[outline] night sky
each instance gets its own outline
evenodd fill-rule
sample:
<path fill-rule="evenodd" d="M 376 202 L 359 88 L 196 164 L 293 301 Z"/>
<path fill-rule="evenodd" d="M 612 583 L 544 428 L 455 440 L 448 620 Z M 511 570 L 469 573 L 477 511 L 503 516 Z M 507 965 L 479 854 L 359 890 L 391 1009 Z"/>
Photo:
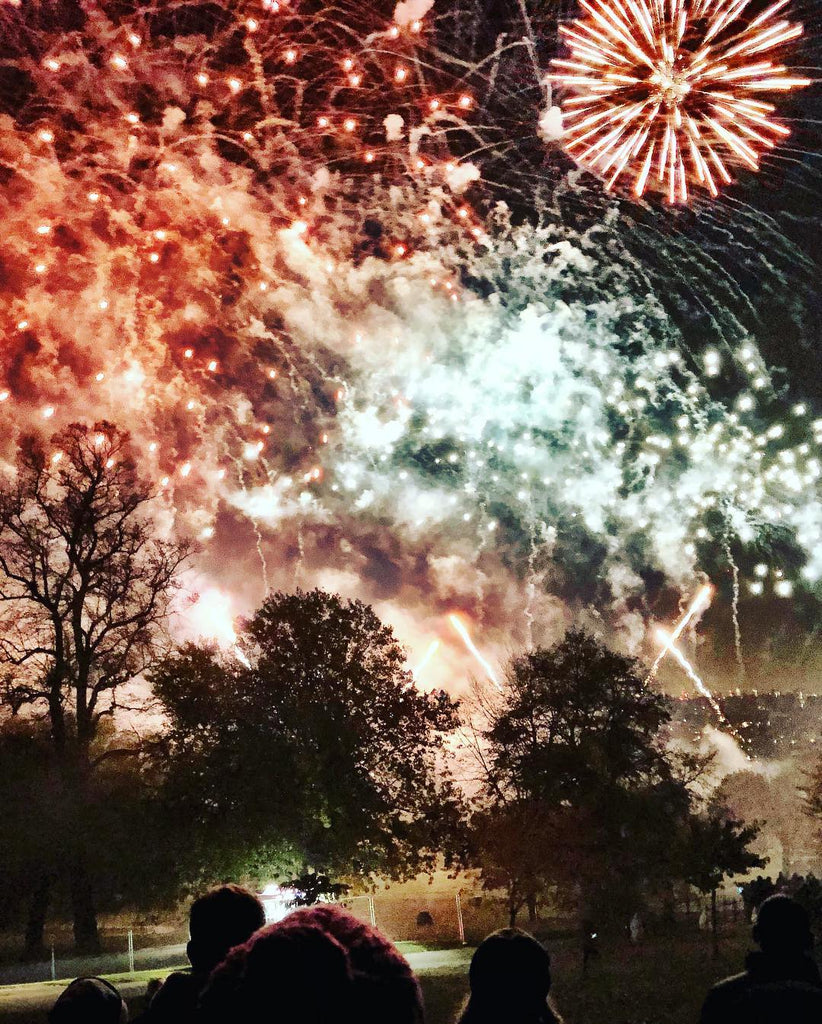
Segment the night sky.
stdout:
<path fill-rule="evenodd" d="M 686 207 L 612 192 L 568 157 L 553 106 L 570 98 L 545 83 L 551 59 L 563 55 L 556 22 L 574 17 L 574 6 L 456 1 L 343 4 L 207 2 L 103 3 L 0 5 L 0 201 L 2 205 L 0 419 L 7 466 L 23 432 L 51 432 L 74 419 L 114 421 L 131 429 L 140 468 L 157 488 L 156 528 L 197 542 L 176 629 L 232 642 L 232 617 L 252 609 L 269 589 L 322 586 L 372 602 L 409 648 L 412 668 L 428 656 L 417 681 L 461 691 L 470 673 L 482 673 L 447 618 L 457 612 L 494 667 L 522 645 L 551 642 L 576 621 L 650 662 L 658 649 L 654 626 L 672 623 L 704 582 L 715 587 L 711 606 L 681 644 L 710 687 L 819 690 L 822 515 L 818 501 L 820 418 L 820 115 L 818 86 L 776 95 L 776 117 L 792 134 L 755 172 L 734 169 L 734 182 L 715 199 L 698 194 Z M 819 42 L 815 11 L 796 7 L 785 15 L 808 30 L 778 55 L 797 75 L 817 75 Z M 665 664 L 660 684 L 675 692 L 691 685 L 676 665 Z"/>

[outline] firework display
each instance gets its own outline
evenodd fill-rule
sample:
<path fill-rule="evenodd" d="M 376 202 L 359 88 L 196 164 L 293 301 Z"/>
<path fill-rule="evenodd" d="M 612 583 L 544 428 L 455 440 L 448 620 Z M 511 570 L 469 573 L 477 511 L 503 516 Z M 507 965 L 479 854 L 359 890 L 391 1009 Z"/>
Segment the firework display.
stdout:
<path fill-rule="evenodd" d="M 552 80 L 572 89 L 576 95 L 564 102 L 565 147 L 578 161 L 604 177 L 607 190 L 626 178 L 638 197 L 648 189 L 663 191 L 671 203 L 688 201 L 690 188 L 698 187 L 717 197 L 720 188 L 732 181 L 731 167 L 742 166 L 758 171 L 761 156 L 791 133 L 776 117 L 776 107 L 767 97 L 811 84 L 809 79 L 792 75 L 779 60 L 787 46 L 802 33 L 802 27 L 783 18 L 789 0 L 780 0 L 753 16 L 749 0 L 579 0 L 586 16 L 560 29 L 573 59 L 554 59 Z"/>
<path fill-rule="evenodd" d="M 527 217 L 485 187 L 486 144 L 501 132 L 492 102 L 511 43 L 493 26 L 460 57 L 448 17 L 469 5 L 413 0 L 400 4 L 159 1 L 0 6 L 6 52 L 20 73 L 1 87 L 0 204 L 3 218 L 0 409 L 6 470 L 18 439 L 30 429 L 48 433 L 75 419 L 113 420 L 131 431 L 142 471 L 161 495 L 157 529 L 198 540 L 187 584 L 207 633 L 232 638 L 231 616 L 252 607 L 272 588 L 321 585 L 372 601 L 413 650 L 426 685 L 481 670 L 491 680 L 512 644 L 549 641 L 575 617 L 607 629 L 631 651 L 656 656 L 655 601 L 670 611 L 709 577 L 723 597 L 712 605 L 743 624 L 728 657 L 741 663 L 746 611 L 759 602 L 783 609 L 793 629 L 822 577 L 822 513 L 816 497 L 822 424 L 811 404 L 782 386 L 732 306 L 751 302 L 707 251 L 613 206 L 581 225 L 556 215 Z M 714 333 L 710 344 L 687 333 L 666 308 L 659 278 L 692 266 L 714 280 L 694 290 Z M 663 187 L 699 174 L 672 112 Z M 663 144 L 648 123 L 644 140 L 595 151 L 632 169 Z M 704 34 L 724 10 L 710 54 L 726 53 L 738 6 L 703 7 Z M 782 286 L 781 260 L 797 263 L 784 239 L 769 246 L 759 288 Z M 583 102 L 566 111 L 567 145 L 581 163 L 584 113 Z M 534 108 L 515 130 L 543 148 L 545 110 Z M 709 137 L 684 99 L 683 126 L 696 124 L 699 152 Z M 776 20 L 773 12 L 738 38 L 747 45 Z M 570 171 L 555 195 L 585 198 Z M 686 22 L 678 44 L 691 45 L 690 15 L 680 3 L 674 21 Z M 630 2 L 632 31 L 641 33 L 645 7 Z M 534 42 L 534 78 L 541 83 L 548 68 Z M 613 132 L 596 119 L 587 147 Z M 610 89 L 586 93 L 586 103 L 611 103 Z M 653 24 L 667 24 L 673 14 L 653 7 Z M 632 112 L 617 124 L 633 138 Z M 762 148 L 743 131 L 745 149 Z"/>

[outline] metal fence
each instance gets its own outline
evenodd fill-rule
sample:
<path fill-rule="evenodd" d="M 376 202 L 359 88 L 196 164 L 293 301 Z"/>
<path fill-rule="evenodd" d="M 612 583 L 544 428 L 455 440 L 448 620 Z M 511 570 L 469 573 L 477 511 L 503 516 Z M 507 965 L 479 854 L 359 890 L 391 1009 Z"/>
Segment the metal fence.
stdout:
<path fill-rule="evenodd" d="M 448 895 L 434 892 L 409 895 L 395 895 L 389 892 L 354 896 L 339 902 L 358 918 L 375 926 L 396 942 L 416 943 L 423 947 L 475 945 L 491 932 L 508 924 L 507 902 L 497 894 L 467 889 Z M 153 926 L 106 928 L 101 930 L 102 954 L 90 957 L 78 957 L 70 953 L 70 933 L 66 930 L 54 934 L 48 959 L 34 963 L 10 963 L 0 966 L 0 985 L 74 978 L 82 974 L 127 974 L 141 971 L 174 969 L 186 965 L 187 929 L 183 923 L 173 926 Z M 576 923 L 571 915 L 543 906 L 533 926 L 523 913 L 517 922 L 527 928 L 532 927 L 541 934 L 576 935 Z M 678 925 L 707 931 L 711 928 L 709 898 L 695 897 L 671 908 Z M 717 908 L 721 931 L 730 931 L 748 924 L 742 899 L 724 895 L 718 898 Z M 644 923 L 652 922 L 650 914 Z"/>
<path fill-rule="evenodd" d="M 143 927 L 100 929 L 102 953 L 92 956 L 77 956 L 70 952 L 70 936 L 60 931 L 47 940 L 48 957 L 43 961 L 0 964 L 0 985 L 71 979 L 80 975 L 125 974 L 148 970 L 172 969 L 186 964 L 185 934 L 179 929 L 155 929 Z"/>

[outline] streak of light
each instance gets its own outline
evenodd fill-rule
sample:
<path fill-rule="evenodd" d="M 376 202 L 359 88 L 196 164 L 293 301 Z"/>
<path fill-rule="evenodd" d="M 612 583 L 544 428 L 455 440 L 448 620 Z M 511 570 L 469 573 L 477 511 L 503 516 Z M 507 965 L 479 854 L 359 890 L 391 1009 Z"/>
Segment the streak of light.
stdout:
<path fill-rule="evenodd" d="M 646 685 L 651 682 L 656 675 L 661 661 L 669 651 L 675 651 L 674 645 L 684 630 L 700 611 L 707 607 L 713 592 L 713 588 L 710 584 L 706 584 L 700 590 L 688 608 L 671 633 L 668 640 L 664 644 L 656 658 L 645 681 Z M 657 635 L 664 631 L 658 630 Z"/>
<path fill-rule="evenodd" d="M 488 678 L 499 691 L 502 692 L 502 687 L 496 674 L 493 668 L 476 647 L 465 625 L 457 614 L 450 614 L 448 617 L 452 626 L 459 635 L 467 648 L 484 670 Z"/>
<path fill-rule="evenodd" d="M 693 683 L 698 693 L 707 699 L 723 727 L 742 745 L 743 739 L 725 716 L 718 702 L 711 691 L 698 674 L 688 660 L 676 646 L 672 634 L 668 634 L 665 630 L 658 628 L 656 632 L 657 637 L 664 646 L 664 649 L 670 652 L 686 673 Z M 745 755 L 750 760 L 750 755 Z"/>
<path fill-rule="evenodd" d="M 420 662 L 414 670 L 414 674 L 415 678 L 420 676 L 433 658 L 440 646 L 440 640 L 433 640 L 429 646 L 425 654 Z"/>

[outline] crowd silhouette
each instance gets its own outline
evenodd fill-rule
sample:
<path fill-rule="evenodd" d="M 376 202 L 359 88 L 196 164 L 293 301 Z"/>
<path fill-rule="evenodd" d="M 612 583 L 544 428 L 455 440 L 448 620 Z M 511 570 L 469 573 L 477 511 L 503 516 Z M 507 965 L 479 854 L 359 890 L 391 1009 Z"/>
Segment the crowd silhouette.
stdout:
<path fill-rule="evenodd" d="M 190 910 L 188 954 L 191 970 L 171 974 L 152 997 L 140 1024 L 358 1024 L 424 1024 L 424 1011 L 420 987 L 408 962 L 390 940 L 337 905 L 323 904 L 294 911 L 278 923 L 266 925 L 263 905 L 254 894 L 231 884 L 212 890 L 194 901 Z M 758 911 L 752 937 L 760 948 L 746 956 L 745 971 L 717 984 L 707 993 L 699 1024 L 822 1024 L 822 978 L 812 956 L 813 938 L 807 913 L 792 897 L 779 894 L 765 899 Z M 520 929 L 508 928 L 489 935 L 473 953 L 468 978 L 470 993 L 455 1024 L 563 1024 L 550 998 L 552 978 L 550 954 L 538 940 Z M 79 978 L 69 984 L 49 1012 L 49 1024 L 123 1024 L 129 1020 L 127 1005 L 113 985 L 101 978 Z"/>

